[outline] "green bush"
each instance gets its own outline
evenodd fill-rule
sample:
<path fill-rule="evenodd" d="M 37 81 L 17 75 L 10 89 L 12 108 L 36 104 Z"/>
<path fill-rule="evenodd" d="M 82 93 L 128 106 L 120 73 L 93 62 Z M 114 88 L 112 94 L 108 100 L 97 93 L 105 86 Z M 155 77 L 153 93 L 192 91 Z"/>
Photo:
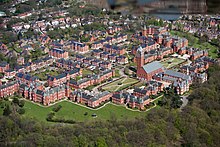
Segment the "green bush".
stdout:
<path fill-rule="evenodd" d="M 23 114 L 25 113 L 25 109 L 24 108 L 20 108 L 19 110 L 18 108 L 18 113 L 22 115 Z"/>
<path fill-rule="evenodd" d="M 54 112 L 58 112 L 62 107 L 63 106 L 59 105 L 57 106 L 52 109 Z"/>

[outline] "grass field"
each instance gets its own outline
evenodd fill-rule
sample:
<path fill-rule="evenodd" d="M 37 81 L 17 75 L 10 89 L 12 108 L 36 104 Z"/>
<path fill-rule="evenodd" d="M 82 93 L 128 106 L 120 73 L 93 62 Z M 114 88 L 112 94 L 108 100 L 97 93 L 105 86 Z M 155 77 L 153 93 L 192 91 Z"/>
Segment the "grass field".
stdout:
<path fill-rule="evenodd" d="M 115 81 L 102 87 L 102 89 L 112 92 L 113 92 L 127 88 L 129 86 L 138 82 L 138 80 L 130 78 L 122 78 L 122 79 Z"/>
<path fill-rule="evenodd" d="M 34 118 L 41 121 L 46 122 L 46 118 L 49 113 L 52 112 L 53 107 L 56 107 L 57 105 L 61 105 L 62 107 L 59 111 L 55 113 L 56 118 L 63 118 L 77 121 L 78 122 L 86 121 L 101 120 L 109 120 L 113 117 L 119 120 L 122 119 L 134 119 L 135 117 L 139 117 L 147 114 L 143 112 L 134 112 L 130 110 L 128 110 L 123 106 L 117 106 L 112 104 L 108 104 L 104 107 L 98 110 L 93 110 L 71 103 L 67 101 L 63 101 L 54 105 L 54 106 L 47 107 L 43 107 L 28 101 L 26 101 L 24 108 L 25 108 L 25 112 L 24 116 L 32 118 Z M 94 113 L 98 116 L 95 118 L 92 117 L 92 113 L 93 115 Z M 87 115 L 83 115 L 86 113 L 87 111 Z"/>
<path fill-rule="evenodd" d="M 93 74 L 93 72 L 92 71 L 87 69 L 83 69 L 82 72 L 82 76 L 84 77 L 88 75 Z"/>
<path fill-rule="evenodd" d="M 165 68 L 169 69 L 184 62 L 185 60 L 184 59 L 174 58 L 170 58 L 166 59 L 166 60 L 161 62 L 161 63 Z"/>
<path fill-rule="evenodd" d="M 218 48 L 216 46 L 212 45 L 208 42 L 200 43 L 199 38 L 194 36 L 194 35 L 189 33 L 176 31 L 172 31 L 170 32 L 172 35 L 176 35 L 182 37 L 186 37 L 184 38 L 188 39 L 189 43 L 189 46 L 192 47 L 198 48 L 203 50 L 205 49 L 209 49 L 208 54 L 209 52 L 209 56 L 213 58 L 217 58 L 218 57 L 217 52 Z"/>

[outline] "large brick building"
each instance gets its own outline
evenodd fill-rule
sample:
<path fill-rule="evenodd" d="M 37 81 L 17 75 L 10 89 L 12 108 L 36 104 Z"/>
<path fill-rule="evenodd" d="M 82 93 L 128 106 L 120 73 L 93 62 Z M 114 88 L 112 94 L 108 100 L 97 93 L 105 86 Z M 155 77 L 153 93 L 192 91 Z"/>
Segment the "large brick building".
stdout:
<path fill-rule="evenodd" d="M 3 73 L 7 70 L 9 70 L 9 64 L 6 62 L 1 62 L 0 65 L 0 73 Z"/>
<path fill-rule="evenodd" d="M 65 48 L 75 51 L 81 53 L 85 53 L 89 51 L 89 46 L 83 43 L 82 43 L 75 41 L 70 41 L 66 44 Z"/>
<path fill-rule="evenodd" d="M 127 107 L 133 108 L 137 108 L 141 110 L 144 110 L 146 105 L 148 105 L 150 103 L 151 99 L 150 100 L 149 96 L 139 97 L 132 95 L 128 93 L 116 92 L 118 93 L 114 93 L 112 96 L 112 102 L 114 103 L 123 105 L 126 104 L 129 106 Z"/>
<path fill-rule="evenodd" d="M 63 50 L 64 49 L 52 48 L 54 49 L 50 49 L 49 54 L 50 57 L 59 58 L 64 58 L 64 59 L 69 57 L 68 52 Z"/>
<path fill-rule="evenodd" d="M 70 80 L 69 86 L 75 89 L 80 89 L 85 88 L 92 85 L 101 83 L 103 81 L 111 78 L 115 76 L 115 71 L 113 70 L 114 71 L 110 70 L 105 70 L 107 71 L 104 71 L 97 75 L 93 75 L 89 77 L 78 80 L 73 80 L 75 79 Z"/>
<path fill-rule="evenodd" d="M 157 61 L 152 62 L 145 65 L 144 64 L 144 54 L 143 49 L 142 51 L 140 47 L 139 50 L 138 49 L 136 57 L 137 67 L 137 76 L 139 79 L 143 79 L 148 81 L 151 80 L 154 75 L 158 73 L 163 72 L 163 66 Z"/>
<path fill-rule="evenodd" d="M 7 83 L 3 85 L 0 84 L 0 98 L 10 96 L 14 94 L 16 91 L 17 93 L 19 89 L 19 85 L 17 81 L 14 81 Z"/>
<path fill-rule="evenodd" d="M 21 84 L 19 89 L 19 93 L 25 98 L 35 102 L 40 103 L 44 105 L 50 105 L 50 104 L 62 99 L 62 98 L 69 97 L 70 93 L 70 89 L 69 89 L 68 85 L 61 85 L 54 87 L 51 88 L 51 87 L 40 89 L 36 87 L 33 85 L 29 86 L 25 84 Z"/>
<path fill-rule="evenodd" d="M 75 102 L 87 105 L 88 106 L 93 108 L 97 107 L 102 103 L 108 101 L 109 101 L 112 96 L 112 95 L 113 94 L 106 91 L 98 93 L 100 94 L 95 95 L 91 95 L 86 93 L 85 91 L 81 90 L 77 90 L 75 91 L 70 94 L 70 98 L 69 99 Z"/>
<path fill-rule="evenodd" d="M 57 76 L 49 76 L 47 82 L 48 80 L 48 85 L 51 87 L 57 86 L 64 83 L 68 82 L 71 78 L 76 78 L 74 77 L 78 76 L 82 74 L 82 72 L 80 68 L 75 68 L 70 71 L 66 72 L 65 72 L 61 74 L 60 74 Z"/>

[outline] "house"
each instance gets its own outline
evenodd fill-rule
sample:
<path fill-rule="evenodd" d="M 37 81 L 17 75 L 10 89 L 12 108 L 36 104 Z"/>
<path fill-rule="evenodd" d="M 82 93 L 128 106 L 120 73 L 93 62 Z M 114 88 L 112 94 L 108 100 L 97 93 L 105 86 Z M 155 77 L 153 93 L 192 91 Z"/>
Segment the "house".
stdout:
<path fill-rule="evenodd" d="M 77 90 L 75 91 L 70 94 L 70 98 L 69 99 L 75 102 L 79 103 L 84 104 L 90 107 L 95 108 L 99 106 L 100 106 L 100 104 L 104 102 L 109 101 L 112 96 L 112 93 L 107 92 L 109 91 L 100 92 L 99 94 L 95 95 L 91 95 L 86 93 L 85 91 L 81 90 Z"/>
<path fill-rule="evenodd" d="M 192 54 L 190 58 L 191 60 L 195 60 L 199 58 L 204 56 L 208 56 L 208 51 L 204 50 L 200 51 L 197 51 Z"/>
<path fill-rule="evenodd" d="M 112 96 L 112 102 L 117 104 L 121 104 L 121 105 L 125 103 L 125 99 L 126 99 L 122 93 L 122 92 L 118 93 L 114 93 Z"/>
<path fill-rule="evenodd" d="M 144 110 L 146 105 L 148 105 L 150 103 L 151 99 L 150 100 L 149 96 L 139 97 L 132 95 L 128 93 L 118 92 L 117 92 L 113 94 L 112 97 L 112 102 L 118 104 L 122 105 L 125 104 L 132 108 L 132 109 L 134 108 L 138 108 L 140 110 Z"/>
<path fill-rule="evenodd" d="M 99 59 L 102 52 L 103 51 L 99 49 L 95 49 L 93 50 L 92 51 L 92 56 L 97 58 L 98 59 Z"/>
<path fill-rule="evenodd" d="M 89 51 L 89 46 L 85 44 L 75 41 L 71 40 L 73 41 L 69 41 L 66 45 L 65 48 L 68 49 L 73 50 L 71 51 L 75 51 L 81 53 L 85 53 Z"/>
<path fill-rule="evenodd" d="M 9 64 L 6 62 L 4 61 L 0 63 L 0 73 L 3 73 L 7 70 L 9 70 Z"/>
<path fill-rule="evenodd" d="M 42 88 L 37 88 L 40 86 L 31 85 L 29 86 L 25 84 L 21 84 L 19 88 L 19 93 L 25 98 L 30 100 L 34 102 L 40 103 L 44 105 L 50 105 L 50 104 L 55 102 L 61 100 L 62 98 L 69 97 L 70 93 L 70 89 L 69 89 L 68 85 L 64 85 L 64 84 L 54 87 Z"/>
<path fill-rule="evenodd" d="M 151 99 L 147 96 L 143 97 L 144 98 L 137 97 L 133 96 L 135 97 L 131 97 L 127 100 L 128 106 L 132 108 L 132 109 L 137 108 L 140 110 L 144 110 L 146 105 L 150 104 Z"/>
<path fill-rule="evenodd" d="M 19 85 L 17 81 L 12 81 L 3 85 L 0 85 L 0 98 L 1 98 L 13 95 L 16 91 L 17 93 L 19 89 Z"/>
<path fill-rule="evenodd" d="M 6 70 L 5 73 L 5 77 L 7 78 L 11 78 L 15 76 L 16 75 L 16 71 L 12 69 L 8 69 L 10 70 Z"/>
<path fill-rule="evenodd" d="M 19 65 L 23 65 L 24 63 L 24 57 L 19 57 L 17 60 L 17 62 Z"/>
<path fill-rule="evenodd" d="M 93 85 L 101 83 L 101 82 L 111 78 L 115 76 L 115 71 L 113 70 L 106 70 L 101 72 L 97 75 L 91 75 L 88 77 L 78 80 L 78 81 L 74 79 L 71 79 L 69 83 L 69 86 L 75 89 L 82 89 L 87 87 Z"/>
<path fill-rule="evenodd" d="M 154 79 L 158 81 L 163 81 L 171 84 L 176 92 L 176 93 L 181 95 L 185 92 L 189 91 L 189 87 L 192 83 L 192 77 L 189 75 L 179 72 L 178 72 L 171 70 L 166 70 L 162 73 L 160 73 L 154 76 Z"/>
<path fill-rule="evenodd" d="M 121 55 L 117 57 L 116 58 L 117 63 L 122 64 L 127 64 L 128 62 L 128 58 L 126 56 L 122 55 Z"/>
<path fill-rule="evenodd" d="M 65 72 L 56 76 L 48 76 L 48 81 L 47 79 L 48 84 L 50 87 L 54 87 L 64 83 L 67 83 L 71 78 L 75 78 L 77 76 L 82 74 L 82 73 L 81 69 L 77 68 L 75 68 L 67 72 Z"/>
<path fill-rule="evenodd" d="M 49 51 L 49 56 L 52 57 L 60 59 L 58 58 L 64 58 L 65 59 L 69 57 L 68 52 L 61 49 L 55 48 L 51 49 Z"/>
<path fill-rule="evenodd" d="M 39 81 L 38 77 L 34 76 L 29 75 L 31 74 L 27 74 L 20 72 L 18 72 L 15 76 L 17 81 L 20 83 L 23 83 L 29 85 L 32 83 L 38 82 Z"/>
<path fill-rule="evenodd" d="M 102 61 L 104 62 L 99 63 L 99 67 L 106 68 L 107 69 L 111 69 L 112 68 L 112 64 L 111 63 L 107 61 Z"/>
<path fill-rule="evenodd" d="M 56 62 L 56 66 L 62 68 L 69 70 L 76 68 L 80 68 L 81 62 L 79 61 L 74 62 L 73 60 L 66 60 L 62 58 L 60 60 L 59 58 Z"/>
<path fill-rule="evenodd" d="M 145 87 L 143 88 L 137 88 L 137 86 L 134 90 L 133 95 L 138 97 L 142 97 L 146 96 L 155 95 L 160 92 L 163 91 L 164 85 L 163 83 L 155 81 L 148 81 Z"/>

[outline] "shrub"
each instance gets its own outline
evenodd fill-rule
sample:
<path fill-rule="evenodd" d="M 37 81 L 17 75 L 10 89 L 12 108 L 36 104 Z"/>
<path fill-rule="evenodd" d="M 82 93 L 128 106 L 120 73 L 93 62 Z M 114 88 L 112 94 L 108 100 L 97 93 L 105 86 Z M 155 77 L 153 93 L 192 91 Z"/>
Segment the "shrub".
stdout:
<path fill-rule="evenodd" d="M 24 100 L 20 100 L 19 102 L 19 106 L 22 107 L 24 106 L 25 102 Z"/>
<path fill-rule="evenodd" d="M 46 120 L 49 121 L 53 121 L 53 116 L 54 118 L 55 114 L 54 112 L 50 112 L 47 116 Z"/>
<path fill-rule="evenodd" d="M 52 109 L 54 112 L 58 112 L 62 107 L 63 106 L 59 105 L 57 106 Z"/>
<path fill-rule="evenodd" d="M 23 114 L 25 113 L 25 109 L 21 108 L 19 110 L 18 108 L 18 113 L 22 115 Z"/>

